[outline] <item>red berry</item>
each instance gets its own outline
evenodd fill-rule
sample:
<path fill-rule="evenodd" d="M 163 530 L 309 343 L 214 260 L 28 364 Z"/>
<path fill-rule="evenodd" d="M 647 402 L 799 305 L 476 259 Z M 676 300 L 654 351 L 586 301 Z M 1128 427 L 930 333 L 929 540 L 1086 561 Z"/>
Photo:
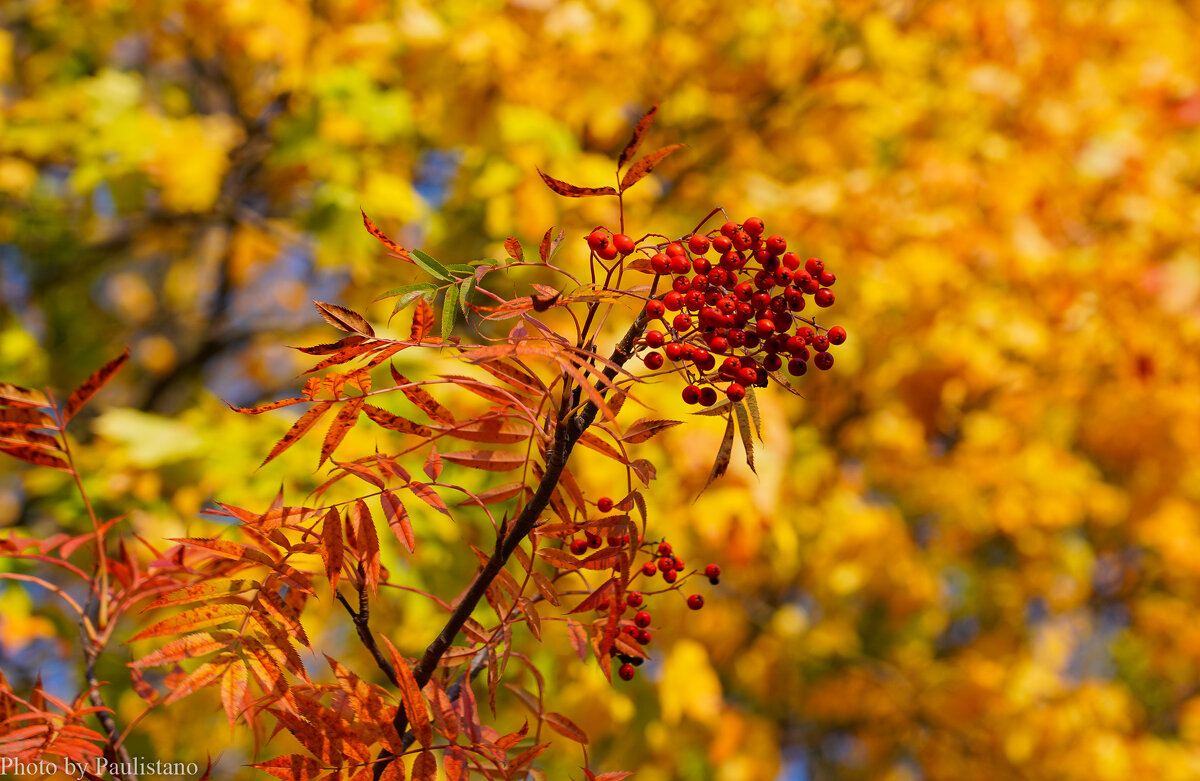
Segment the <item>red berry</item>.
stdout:
<path fill-rule="evenodd" d="M 673 553 L 673 549 L 670 543 L 666 542 L 661 542 L 657 548 L 657 555 L 662 556 L 669 556 Z"/>
<path fill-rule="evenodd" d="M 793 376 L 801 376 L 807 372 L 807 364 L 802 358 L 793 358 L 788 362 L 787 369 L 788 373 Z"/>
<path fill-rule="evenodd" d="M 818 276 L 818 279 L 821 285 L 827 287 L 832 286 L 836 280 L 836 277 L 834 273 L 828 270 L 822 270 Z"/>
<path fill-rule="evenodd" d="M 709 385 L 701 389 L 699 403 L 703 406 L 707 407 L 716 403 L 717 397 L 717 391 Z"/>
<path fill-rule="evenodd" d="M 714 238 L 711 243 L 711 246 L 714 251 L 722 255 L 728 252 L 732 249 L 732 241 L 728 236 L 722 235 Z"/>
<path fill-rule="evenodd" d="M 677 332 L 685 332 L 691 329 L 692 325 L 692 319 L 685 313 L 681 312 L 673 318 L 672 323 L 673 326 Z"/>
<path fill-rule="evenodd" d="M 570 546 L 571 552 L 576 555 L 581 555 L 587 551 L 587 539 L 577 539 L 571 541 Z"/>
<path fill-rule="evenodd" d="M 814 300 L 817 305 L 821 307 L 829 307 L 835 302 L 835 294 L 829 288 L 820 288 L 814 296 Z"/>
<path fill-rule="evenodd" d="M 781 255 L 785 252 L 787 246 L 786 241 L 783 237 L 776 235 L 772 235 L 765 241 L 765 247 L 769 253 L 776 256 Z"/>
<path fill-rule="evenodd" d="M 662 354 L 657 352 L 650 352 L 642 359 L 647 368 L 654 370 L 661 368 L 664 362 Z"/>
<path fill-rule="evenodd" d="M 749 234 L 744 231 L 739 231 L 731 237 L 734 249 L 741 251 L 749 250 L 753 244 L 753 239 Z"/>
<path fill-rule="evenodd" d="M 669 272 L 670 258 L 663 253 L 657 253 L 651 257 L 651 268 L 658 274 L 665 274 Z"/>
<path fill-rule="evenodd" d="M 839 345 L 845 342 L 847 334 L 844 328 L 840 326 L 835 326 L 828 329 L 827 335 L 830 343 L 834 345 Z"/>
<path fill-rule="evenodd" d="M 824 269 L 824 264 L 822 260 L 815 257 L 810 257 L 805 263 L 805 270 L 811 275 L 815 277 L 819 275 Z"/>
<path fill-rule="evenodd" d="M 833 355 L 827 352 L 819 352 L 814 357 L 813 361 L 817 368 L 824 371 L 830 369 L 834 363 L 834 359 Z"/>
<path fill-rule="evenodd" d="M 812 345 L 815 350 L 819 352 L 823 352 L 827 351 L 831 343 L 827 335 L 825 334 L 816 334 L 812 340 Z"/>
<path fill-rule="evenodd" d="M 782 255 L 781 260 L 783 266 L 790 270 L 795 271 L 800 267 L 801 263 L 799 256 L 794 252 L 787 252 Z"/>
<path fill-rule="evenodd" d="M 764 318 L 758 320 L 755 327 L 757 333 L 760 338 L 764 338 L 772 334 L 775 328 L 773 321 L 769 319 Z"/>
<path fill-rule="evenodd" d="M 663 578 L 665 582 L 670 583 L 675 583 L 678 574 L 676 570 L 672 569 L 667 571 L 663 572 Z"/>
<path fill-rule="evenodd" d="M 672 290 L 682 295 L 683 293 L 688 292 L 691 288 L 691 280 L 685 275 L 676 276 L 672 281 Z"/>
<path fill-rule="evenodd" d="M 636 642 L 644 646 L 649 644 L 652 639 L 651 633 L 646 629 L 639 629 L 635 637 Z"/>
<path fill-rule="evenodd" d="M 731 239 L 737 233 L 739 226 L 731 221 L 724 224 L 720 229 L 720 233 L 724 236 Z"/>
<path fill-rule="evenodd" d="M 613 244 L 617 250 L 622 255 L 627 255 L 633 252 L 636 246 L 634 240 L 630 237 L 624 234 L 615 234 L 612 239 Z"/>
<path fill-rule="evenodd" d="M 626 604 L 631 607 L 635 608 L 640 607 L 643 603 L 643 597 L 641 593 L 635 591 L 631 591 L 626 593 Z"/>
<path fill-rule="evenodd" d="M 676 274 L 686 274 L 691 268 L 691 263 L 685 255 L 670 255 L 669 266 L 671 273 Z"/>
<path fill-rule="evenodd" d="M 668 256 L 685 256 L 686 252 L 682 244 L 678 242 L 670 242 L 666 248 L 665 251 Z"/>
<path fill-rule="evenodd" d="M 692 270 L 698 275 L 708 275 L 712 269 L 712 264 L 708 259 L 701 257 L 697 257 L 692 260 Z"/>
<path fill-rule="evenodd" d="M 634 665 L 631 663 L 625 663 L 618 669 L 618 674 L 621 679 L 625 681 L 629 681 L 633 679 L 636 673 Z"/>
<path fill-rule="evenodd" d="M 715 578 L 720 576 L 721 572 L 720 566 L 714 563 L 714 564 L 707 564 L 704 570 L 704 575 L 709 578 Z"/>
<path fill-rule="evenodd" d="M 670 311 L 679 311 L 682 307 L 683 297 L 678 291 L 672 290 L 663 295 L 662 301 L 666 309 Z"/>
<path fill-rule="evenodd" d="M 741 384 L 735 383 L 730 383 L 726 390 L 726 394 L 730 401 L 735 402 L 741 401 L 745 396 L 745 389 Z"/>
<path fill-rule="evenodd" d="M 710 242 L 708 238 L 701 234 L 693 234 L 688 241 L 688 247 L 695 255 L 702 255 L 706 253 L 710 246 Z"/>
<path fill-rule="evenodd" d="M 643 628 L 647 627 L 650 625 L 652 618 L 650 613 L 646 611 L 639 611 L 633 619 L 636 626 Z"/>
<path fill-rule="evenodd" d="M 648 302 L 646 306 L 646 312 L 648 317 L 652 319 L 657 319 L 662 317 L 665 313 L 665 306 L 661 300 L 655 299 Z"/>
<path fill-rule="evenodd" d="M 588 546 L 594 549 L 601 547 L 603 542 L 602 538 L 598 535 L 587 531 L 585 534 Z"/>
<path fill-rule="evenodd" d="M 645 340 L 647 345 L 653 348 L 658 348 L 663 346 L 665 337 L 661 331 L 651 330 L 645 334 Z"/>
<path fill-rule="evenodd" d="M 648 577 L 654 575 L 657 571 L 656 564 L 652 561 L 648 561 L 643 564 L 642 569 L 642 574 Z"/>
<path fill-rule="evenodd" d="M 763 221 L 755 216 L 744 221 L 742 227 L 745 232 L 752 236 L 760 236 L 763 232 L 765 228 Z"/>
<path fill-rule="evenodd" d="M 609 235 L 598 229 L 590 233 L 586 238 L 587 243 L 592 250 L 597 252 L 609 245 Z"/>
<path fill-rule="evenodd" d="M 614 505 L 613 500 L 608 497 L 601 497 L 597 502 L 597 507 L 600 512 L 607 512 L 611 511 Z"/>
<path fill-rule="evenodd" d="M 657 560 L 657 566 L 658 570 L 665 572 L 674 568 L 674 561 L 672 557 L 664 556 Z"/>
<path fill-rule="evenodd" d="M 700 393 L 700 389 L 696 386 L 690 384 L 683 389 L 682 394 L 683 401 L 688 404 L 695 404 L 699 401 Z"/>
<path fill-rule="evenodd" d="M 727 352 L 730 346 L 727 338 L 718 336 L 719 337 L 714 337 L 710 343 L 710 347 L 713 352 L 720 354 Z"/>
<path fill-rule="evenodd" d="M 700 610 L 704 605 L 704 599 L 702 595 L 696 594 L 688 596 L 687 601 L 688 607 L 693 610 Z"/>
<path fill-rule="evenodd" d="M 616 258 L 618 254 L 618 250 L 614 244 L 609 243 L 595 251 L 597 256 L 604 260 L 612 260 Z"/>

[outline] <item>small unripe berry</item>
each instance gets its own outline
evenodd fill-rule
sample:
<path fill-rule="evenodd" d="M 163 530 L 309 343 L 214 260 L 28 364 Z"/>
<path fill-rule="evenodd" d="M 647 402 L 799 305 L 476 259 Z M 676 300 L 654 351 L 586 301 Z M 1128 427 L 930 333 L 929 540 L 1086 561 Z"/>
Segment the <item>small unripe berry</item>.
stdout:
<path fill-rule="evenodd" d="M 597 502 L 597 507 L 600 512 L 607 513 L 613 509 L 614 504 L 612 499 L 608 497 L 601 497 Z"/>
<path fill-rule="evenodd" d="M 618 674 L 621 679 L 625 681 L 629 681 L 633 679 L 636 673 L 634 665 L 631 663 L 625 663 L 618 669 Z"/>
<path fill-rule="evenodd" d="M 687 601 L 688 607 L 693 610 L 700 610 L 704 605 L 704 599 L 702 595 L 696 594 L 688 596 Z"/>

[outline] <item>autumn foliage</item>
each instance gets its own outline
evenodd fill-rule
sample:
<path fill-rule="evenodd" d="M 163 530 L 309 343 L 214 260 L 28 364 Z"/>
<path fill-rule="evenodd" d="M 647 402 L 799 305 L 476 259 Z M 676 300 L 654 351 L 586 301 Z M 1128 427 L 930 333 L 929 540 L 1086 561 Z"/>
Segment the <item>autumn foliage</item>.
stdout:
<path fill-rule="evenodd" d="M 273 734 L 289 732 L 303 750 L 254 762 L 251 766 L 281 779 L 434 779 L 526 778 L 555 733 L 586 747 L 589 737 L 570 717 L 552 709 L 553 693 L 515 635 L 570 644 L 583 664 L 590 656 L 608 679 L 632 680 L 650 654 L 652 607 L 699 580 L 719 584 L 720 565 L 692 568 L 654 530 L 643 493 L 657 471 L 635 448 L 681 421 L 628 415 L 648 377 L 676 373 L 687 380 L 682 399 L 727 422 L 708 483 L 726 473 L 737 429 L 751 470 L 760 420 L 753 389 L 775 383 L 797 394 L 780 370 L 786 358 L 791 375 L 805 373 L 811 347 L 818 368 L 831 368 L 829 349 L 847 335 L 800 314 L 808 295 L 822 308 L 833 304 L 833 276 L 816 257 L 805 263 L 756 217 L 703 232 L 716 208 L 688 236 L 626 236 L 623 202 L 618 233 L 599 226 L 588 235 L 588 280 L 554 264 L 564 233 L 547 230 L 533 261 L 514 237 L 504 243 L 510 260 L 445 265 L 421 250 L 402 248 L 363 214 L 364 227 L 399 261 L 411 263 L 432 279 L 391 289 L 392 317 L 413 308 L 407 336 L 382 336 L 359 312 L 315 300 L 318 315 L 345 337 L 297 350 L 315 358 L 300 395 L 233 411 L 252 416 L 298 406 L 300 414 L 262 460 L 264 466 L 321 429 L 317 466 L 332 468 L 300 505 L 286 502 L 283 490 L 266 510 L 219 502 L 208 512 L 235 525 L 227 536 L 148 540 L 95 513 L 63 432 L 76 413 L 129 359 L 128 351 L 95 372 L 61 407 L 52 397 L 17 385 L 0 385 L 1 451 L 26 463 L 60 470 L 72 476 L 94 528 L 87 534 L 42 540 L 11 534 L 2 541 L 4 554 L 31 570 L 0 573 L 1 577 L 41 586 L 65 602 L 78 619 L 86 685 L 72 703 L 50 698 L 39 681 L 27 700 L 0 677 L 0 746 L 20 762 L 69 761 L 85 766 L 102 756 L 124 780 L 138 776 L 125 743 L 129 727 L 116 724 L 95 673 L 95 660 L 119 642 L 150 649 L 127 664 L 132 686 L 150 708 L 168 708 L 205 687 L 217 689 L 229 727 L 249 729 L 268 751 Z M 416 502 L 459 522 L 472 510 L 481 510 L 494 534 L 489 551 L 470 543 L 462 553 L 479 559 L 475 577 L 453 598 L 408 587 L 385 566 L 381 536 L 390 533 L 396 555 L 420 557 L 422 532 L 407 508 Z M 321 653 L 306 630 L 305 607 L 326 595 L 337 601 L 376 669 L 357 671 L 327 652 L 328 675 L 313 674 L 300 653 Z M 381 601 L 428 599 L 449 616 L 422 654 L 406 655 L 371 616 Z M 681 144 L 636 157 L 658 106 L 640 119 L 617 161 L 618 187 L 579 187 L 540 173 L 551 190 L 566 197 L 622 196 Z M 625 477 L 612 496 L 588 497 L 574 473 L 576 444 L 619 464 Z M 412 380 L 392 360 L 405 350 L 437 351 L 462 363 L 461 371 Z M 400 436 L 397 449 L 348 454 L 343 444 L 350 430 L 366 421 Z M 562 279 L 562 288 L 534 282 L 532 295 L 503 297 L 493 280 L 527 266 Z M 503 735 L 486 718 L 504 688 L 527 706 L 532 720 Z M 479 397 L 486 408 L 457 411 L 437 399 L 446 385 Z M 477 487 L 453 478 L 464 469 L 507 473 L 508 482 Z M 598 346 L 606 321 L 624 316 L 631 322 L 607 355 Z M 617 781 L 629 772 L 593 772 L 585 749 L 583 773 L 593 781 Z M 531 673 L 536 692 L 504 680 L 514 666 Z M 421 414 L 416 420 L 386 408 L 397 393 Z M 511 321 L 506 337 L 487 340 L 488 326 Z M 169 668 L 162 691 L 146 675 L 157 668 Z M 486 675 L 486 702 L 478 702 L 472 683 Z M 476 341 L 455 335 L 461 319 L 475 332 Z M 698 611 L 705 598 L 693 592 L 685 603 Z M 69 592 L 86 591 L 82 606 Z"/>

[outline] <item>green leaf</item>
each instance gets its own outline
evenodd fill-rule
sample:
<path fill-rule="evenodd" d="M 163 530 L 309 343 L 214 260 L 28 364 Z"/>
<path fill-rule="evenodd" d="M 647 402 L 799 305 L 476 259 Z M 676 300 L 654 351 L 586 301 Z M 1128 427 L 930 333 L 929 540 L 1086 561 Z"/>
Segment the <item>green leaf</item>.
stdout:
<path fill-rule="evenodd" d="M 403 295 L 415 291 L 431 290 L 436 289 L 434 284 L 429 282 L 421 282 L 419 283 L 405 285 L 394 288 L 378 296 L 374 301 L 380 301 L 385 299 Z"/>
<path fill-rule="evenodd" d="M 467 264 L 454 264 L 444 267 L 449 271 L 458 274 L 473 275 L 475 271 L 475 268 Z"/>
<path fill-rule="evenodd" d="M 452 278 L 446 268 L 438 261 L 423 251 L 414 249 L 411 252 L 414 262 L 423 269 L 437 278 L 443 280 L 451 280 Z"/>
<path fill-rule="evenodd" d="M 473 275 L 462 282 L 459 287 L 459 304 L 465 319 L 469 315 L 468 308 L 468 300 L 476 285 L 476 280 Z"/>
<path fill-rule="evenodd" d="M 419 299 L 424 298 L 430 301 L 437 289 L 431 284 L 428 288 L 419 290 L 410 291 L 401 295 L 394 306 L 392 313 L 393 316 Z"/>
<path fill-rule="evenodd" d="M 456 318 L 456 312 L 459 295 L 458 287 L 451 286 L 446 289 L 446 294 L 443 303 L 441 329 L 441 337 L 443 341 L 447 341 L 452 331 Z"/>

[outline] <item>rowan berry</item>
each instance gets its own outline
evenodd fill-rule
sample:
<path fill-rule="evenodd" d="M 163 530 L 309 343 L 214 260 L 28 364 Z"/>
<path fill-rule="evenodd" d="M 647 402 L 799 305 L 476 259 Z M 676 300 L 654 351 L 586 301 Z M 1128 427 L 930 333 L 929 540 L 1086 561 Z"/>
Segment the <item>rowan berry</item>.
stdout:
<path fill-rule="evenodd" d="M 705 577 L 710 578 L 710 579 L 719 577 L 721 573 L 721 567 L 714 563 L 706 565 L 704 572 Z"/>
<path fill-rule="evenodd" d="M 662 300 L 667 311 L 679 311 L 682 307 L 683 299 L 682 294 L 675 290 L 672 290 L 664 294 Z"/>
<path fill-rule="evenodd" d="M 674 569 L 674 563 L 673 558 L 666 556 L 661 556 L 657 562 L 657 569 L 663 572 Z"/>
<path fill-rule="evenodd" d="M 697 257 L 692 260 L 692 270 L 698 275 L 708 275 L 712 269 L 712 264 L 707 258 Z"/>
<path fill-rule="evenodd" d="M 783 254 L 786 250 L 787 244 L 785 239 L 778 235 L 772 235 L 766 239 L 765 247 L 770 254 L 778 256 Z"/>
<path fill-rule="evenodd" d="M 600 512 L 607 513 L 613 509 L 614 503 L 610 497 L 600 497 L 597 502 L 597 507 Z"/>
<path fill-rule="evenodd" d="M 798 255 L 794 252 L 785 252 L 780 259 L 784 267 L 793 271 L 797 270 L 801 266 L 801 261 Z"/>
<path fill-rule="evenodd" d="M 665 339 L 664 335 L 661 331 L 655 330 L 650 330 L 645 335 L 645 341 L 647 345 L 653 348 L 658 348 L 663 346 Z"/>
<path fill-rule="evenodd" d="M 643 603 L 643 595 L 639 592 L 631 591 L 626 593 L 626 602 L 628 606 L 635 608 L 640 607 Z"/>
<path fill-rule="evenodd" d="M 691 263 L 685 255 L 669 255 L 669 269 L 672 274 L 686 274 L 691 268 Z"/>
<path fill-rule="evenodd" d="M 739 231 L 739 226 L 731 221 L 724 224 L 720 229 L 720 233 L 724 236 L 731 239 Z"/>
<path fill-rule="evenodd" d="M 723 255 L 731 250 L 733 245 L 731 240 L 728 236 L 722 235 L 714 238 L 711 243 L 712 249 L 719 254 Z"/>
<path fill-rule="evenodd" d="M 778 354 L 772 353 L 764 357 L 763 362 L 763 368 L 769 372 L 779 370 L 782 365 L 782 360 Z"/>
<path fill-rule="evenodd" d="M 807 364 L 805 360 L 797 357 L 790 360 L 787 365 L 787 370 L 790 375 L 795 376 L 801 376 L 805 374 L 807 370 Z"/>
<path fill-rule="evenodd" d="M 829 307 L 835 302 L 835 294 L 829 288 L 821 288 L 814 294 L 814 300 L 817 305 L 821 307 Z"/>
<path fill-rule="evenodd" d="M 634 678 L 636 673 L 634 665 L 631 663 L 626 663 L 621 665 L 618 671 L 618 674 L 621 679 L 625 681 L 630 681 Z"/>
<path fill-rule="evenodd" d="M 648 317 L 652 319 L 662 318 L 665 313 L 665 306 L 661 300 L 653 299 L 648 302 L 646 306 L 646 312 Z"/>
<path fill-rule="evenodd" d="M 673 318 L 672 323 L 673 326 L 677 332 L 685 332 L 691 329 L 693 323 L 691 317 L 685 313 L 681 312 Z"/>
<path fill-rule="evenodd" d="M 812 345 L 815 350 L 819 352 L 826 352 L 831 344 L 829 337 L 825 334 L 816 334 L 812 340 Z"/>
<path fill-rule="evenodd" d="M 817 368 L 824 371 L 830 369 L 834 363 L 834 359 L 833 355 L 827 352 L 818 352 L 814 357 L 813 361 Z"/>
<path fill-rule="evenodd" d="M 676 555 L 672 557 L 674 564 L 674 569 L 681 571 L 683 570 L 685 565 L 684 561 Z"/>
<path fill-rule="evenodd" d="M 679 361 L 683 355 L 685 346 L 677 342 L 667 343 L 664 349 L 667 358 L 673 361 Z"/>
<path fill-rule="evenodd" d="M 648 627 L 650 625 L 652 618 L 650 613 L 646 611 L 640 611 L 635 616 L 633 620 L 637 627 L 642 628 Z"/>
<path fill-rule="evenodd" d="M 699 402 L 703 406 L 707 407 L 716 403 L 717 397 L 717 391 L 709 385 L 701 389 Z"/>
<path fill-rule="evenodd" d="M 827 334 L 830 343 L 834 345 L 839 345 L 845 342 L 847 334 L 844 328 L 840 326 L 835 326 L 828 329 Z"/>
<path fill-rule="evenodd" d="M 642 574 L 648 577 L 653 576 L 657 571 L 656 564 L 652 561 L 648 561 L 643 564 L 642 569 Z"/>
<path fill-rule="evenodd" d="M 700 610 L 704 605 L 704 599 L 702 595 L 696 594 L 688 596 L 687 601 L 688 607 L 693 610 Z"/>
<path fill-rule="evenodd" d="M 656 551 L 658 556 L 669 556 L 673 554 L 673 549 L 670 543 L 664 541 L 659 544 Z"/>
<path fill-rule="evenodd" d="M 624 234 L 615 234 L 612 238 L 612 242 L 614 246 L 621 255 L 627 255 L 633 252 L 636 246 L 634 240 L 630 237 Z"/>
<path fill-rule="evenodd" d="M 745 251 L 750 249 L 753 244 L 753 239 L 749 234 L 744 231 L 738 230 L 731 238 L 734 248 L 739 251 Z"/>
<path fill-rule="evenodd" d="M 765 228 L 763 221 L 759 218 L 755 217 L 751 217 L 743 222 L 742 229 L 751 236 L 760 236 L 763 232 Z"/>
<path fill-rule="evenodd" d="M 672 292 L 678 293 L 681 295 L 687 292 L 691 289 L 691 280 L 685 275 L 676 276 L 672 281 Z"/>
<path fill-rule="evenodd" d="M 597 250 L 596 251 L 596 255 L 603 260 L 614 260 L 618 255 L 618 251 L 615 245 L 610 243 L 605 246 Z"/>
<path fill-rule="evenodd" d="M 820 272 L 818 279 L 821 285 L 827 287 L 831 286 L 836 282 L 836 277 L 834 273 L 826 269 Z"/>
<path fill-rule="evenodd" d="M 761 339 L 773 334 L 775 326 L 772 320 L 765 318 L 757 320 L 755 327 L 756 333 Z"/>
<path fill-rule="evenodd" d="M 609 245 L 610 240 L 608 234 L 598 229 L 590 233 L 586 238 L 587 243 L 592 250 L 598 252 Z"/>
<path fill-rule="evenodd" d="M 678 242 L 670 242 L 665 249 L 665 253 L 669 256 L 685 256 L 686 252 L 682 244 Z"/>
<path fill-rule="evenodd" d="M 727 352 L 730 346 L 729 340 L 725 337 L 718 336 L 713 338 L 709 344 L 712 351 L 719 354 Z"/>
<path fill-rule="evenodd" d="M 663 364 L 663 357 L 661 353 L 655 352 L 650 352 L 642 359 L 647 368 L 654 370 L 661 368 Z"/>
<path fill-rule="evenodd" d="M 587 531 L 585 534 L 588 546 L 594 549 L 601 547 L 603 542 L 602 538 L 598 535 Z"/>
<path fill-rule="evenodd" d="M 662 573 L 664 581 L 668 583 L 674 583 L 676 580 L 678 575 L 677 570 L 671 569 Z"/>
<path fill-rule="evenodd" d="M 571 541 L 570 546 L 571 552 L 576 555 L 581 555 L 587 551 L 587 539 L 576 539 Z"/>
<path fill-rule="evenodd" d="M 738 383 L 730 383 L 726 390 L 726 395 L 730 401 L 735 402 L 741 401 L 745 396 L 745 387 Z"/>
<path fill-rule="evenodd" d="M 690 384 L 682 390 L 682 398 L 685 403 L 690 404 L 696 404 L 699 400 L 700 394 L 700 390 L 695 384 Z"/>
<path fill-rule="evenodd" d="M 824 264 L 821 259 L 814 257 L 809 257 L 805 263 L 805 270 L 811 275 L 815 277 L 819 275 L 824 269 Z"/>
<path fill-rule="evenodd" d="M 639 629 L 635 637 L 637 643 L 644 646 L 649 644 L 652 639 L 651 633 L 646 629 Z"/>
<path fill-rule="evenodd" d="M 688 247 L 695 255 L 703 255 L 710 249 L 710 242 L 708 238 L 701 234 L 693 234 L 688 241 Z"/>

